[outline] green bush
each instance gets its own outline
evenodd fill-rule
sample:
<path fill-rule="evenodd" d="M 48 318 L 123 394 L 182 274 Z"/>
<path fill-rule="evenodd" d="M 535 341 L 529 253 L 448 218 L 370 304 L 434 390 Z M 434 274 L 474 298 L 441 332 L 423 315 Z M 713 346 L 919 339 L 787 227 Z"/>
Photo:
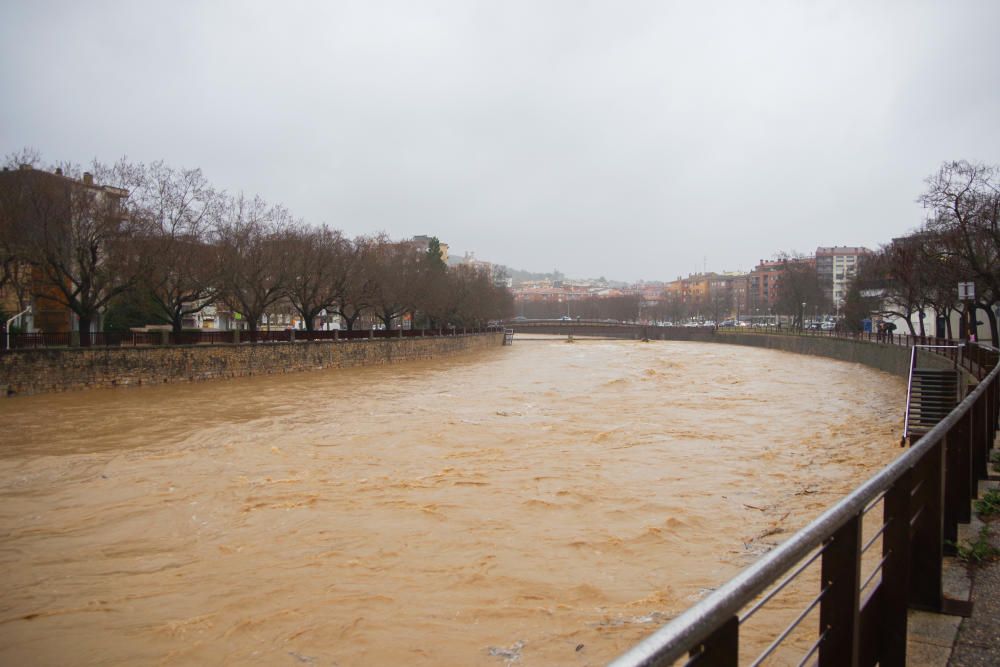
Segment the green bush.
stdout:
<path fill-rule="evenodd" d="M 1000 555 L 1000 551 L 989 543 L 989 531 L 987 526 L 983 526 L 980 531 L 978 538 L 974 541 L 969 541 L 964 544 L 960 544 L 950 543 L 957 548 L 957 554 L 960 559 L 968 563 L 977 565 L 994 560 Z"/>
<path fill-rule="evenodd" d="M 982 499 L 976 501 L 974 504 L 975 511 L 982 517 L 988 517 L 1000 514 L 1000 489 L 993 488 L 986 492 Z"/>

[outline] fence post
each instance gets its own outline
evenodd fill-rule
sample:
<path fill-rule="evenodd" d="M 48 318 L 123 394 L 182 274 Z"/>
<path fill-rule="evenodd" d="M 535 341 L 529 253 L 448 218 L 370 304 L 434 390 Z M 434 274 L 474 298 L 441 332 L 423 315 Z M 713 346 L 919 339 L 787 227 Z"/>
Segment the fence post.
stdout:
<path fill-rule="evenodd" d="M 961 493 L 962 500 L 958 505 L 957 517 L 960 523 L 968 523 L 971 519 L 971 506 L 970 501 L 977 496 L 977 486 L 972 465 L 971 436 L 970 430 L 971 416 L 967 411 L 955 424 L 947 435 L 947 444 L 950 449 L 953 442 L 957 445 L 954 481 L 956 492 Z M 952 483 L 952 476 L 949 472 L 948 484 Z"/>
<path fill-rule="evenodd" d="M 232 329 L 233 339 L 233 344 L 240 344 L 241 340 L 240 332 L 239 328 Z"/>
<path fill-rule="evenodd" d="M 368 338 L 369 340 L 373 340 L 374 338 L 374 329 L 369 329 L 368 332 Z"/>
<path fill-rule="evenodd" d="M 398 336 L 399 338 L 403 338 L 403 329 L 401 326 L 400 329 L 398 331 Z"/>
<path fill-rule="evenodd" d="M 995 444 L 996 438 L 996 433 L 998 426 L 998 404 L 997 400 L 1000 395 L 998 392 L 998 383 L 995 378 L 987 388 L 987 393 L 989 397 L 988 403 L 989 415 L 989 443 L 990 449 Z"/>
<path fill-rule="evenodd" d="M 738 616 L 733 616 L 725 622 L 696 647 L 690 651 L 690 656 L 699 667 L 735 667 L 738 663 L 738 645 L 739 625 Z"/>
<path fill-rule="evenodd" d="M 902 475 L 886 493 L 883 502 L 883 521 L 886 526 L 883 536 L 882 552 L 885 559 L 879 588 L 882 599 L 882 626 L 879 662 L 883 667 L 904 667 L 906 662 L 908 613 L 910 582 L 910 498 L 913 472 L 912 468 Z"/>
<path fill-rule="evenodd" d="M 971 430 L 972 444 L 973 471 L 976 479 L 986 479 L 988 475 L 988 459 L 989 455 L 987 441 L 985 416 L 984 394 L 979 397 L 974 403 L 970 411 L 972 418 L 972 426 Z M 975 493 L 978 495 L 978 488 Z"/>
<path fill-rule="evenodd" d="M 819 667 L 850 667 L 858 665 L 860 642 L 859 607 L 861 528 L 861 515 L 855 515 L 835 532 L 826 544 L 822 557 L 821 576 L 821 589 L 825 590 L 820 605 L 820 631 L 828 633 L 819 648 Z"/>
<path fill-rule="evenodd" d="M 945 462 L 943 443 L 938 441 L 915 468 L 918 479 L 913 483 L 921 485 L 913 500 L 917 504 L 911 554 L 912 562 L 912 605 L 916 608 L 933 611 L 941 611 L 943 606 L 942 583 L 943 537 L 943 479 Z"/>
<path fill-rule="evenodd" d="M 943 539 L 945 543 L 944 550 L 946 554 L 953 555 L 955 550 L 948 545 L 958 541 L 958 524 L 962 519 L 962 507 L 969 508 L 968 491 L 968 448 L 962 446 L 957 427 L 953 427 L 946 435 L 944 440 L 945 454 L 944 504 L 943 521 Z"/>

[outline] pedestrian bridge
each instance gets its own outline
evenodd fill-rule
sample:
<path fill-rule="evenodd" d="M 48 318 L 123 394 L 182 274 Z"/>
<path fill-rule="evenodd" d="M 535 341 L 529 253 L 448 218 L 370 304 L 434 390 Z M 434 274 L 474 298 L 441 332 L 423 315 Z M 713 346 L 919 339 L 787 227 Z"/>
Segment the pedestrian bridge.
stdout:
<path fill-rule="evenodd" d="M 604 322 L 570 321 L 509 321 L 504 326 L 516 334 L 560 335 L 564 336 L 635 340 L 708 340 L 715 335 L 715 327 L 666 327 L 643 324 L 636 324 Z"/>

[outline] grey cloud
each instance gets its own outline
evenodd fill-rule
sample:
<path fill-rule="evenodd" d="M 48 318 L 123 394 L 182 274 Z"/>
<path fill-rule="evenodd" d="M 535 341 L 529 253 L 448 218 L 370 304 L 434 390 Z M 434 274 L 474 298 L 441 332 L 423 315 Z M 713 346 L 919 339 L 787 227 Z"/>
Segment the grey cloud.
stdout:
<path fill-rule="evenodd" d="M 354 234 L 384 230 L 395 236 L 430 233 L 477 256 L 523 268 L 632 279 L 669 279 L 699 268 L 742 269 L 777 251 L 836 244 L 876 245 L 919 224 L 923 213 L 914 202 L 924 179 L 943 160 L 959 158 L 1000 162 L 1000 86 L 998 82 L 1000 3 L 984 2 L 908 3 L 426 2 L 6 3 L 0 10 L 0 151 L 33 145 L 51 159 L 164 159 L 176 165 L 200 166 L 219 187 L 263 194 L 310 221 L 328 222 Z"/>

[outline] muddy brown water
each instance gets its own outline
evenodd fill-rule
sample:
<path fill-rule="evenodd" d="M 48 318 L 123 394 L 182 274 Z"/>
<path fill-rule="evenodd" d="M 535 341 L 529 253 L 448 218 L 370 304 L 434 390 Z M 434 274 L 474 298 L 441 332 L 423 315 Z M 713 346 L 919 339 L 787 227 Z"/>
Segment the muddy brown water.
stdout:
<path fill-rule="evenodd" d="M 0 665 L 190 664 L 337 665 L 597 665 L 612 659 L 784 539 L 896 455 L 904 380 L 857 365 L 743 347 L 677 342 L 522 340 L 509 347 L 427 362 L 195 384 L 17 398 L 0 402 L 3 444 L 0 451 Z"/>

